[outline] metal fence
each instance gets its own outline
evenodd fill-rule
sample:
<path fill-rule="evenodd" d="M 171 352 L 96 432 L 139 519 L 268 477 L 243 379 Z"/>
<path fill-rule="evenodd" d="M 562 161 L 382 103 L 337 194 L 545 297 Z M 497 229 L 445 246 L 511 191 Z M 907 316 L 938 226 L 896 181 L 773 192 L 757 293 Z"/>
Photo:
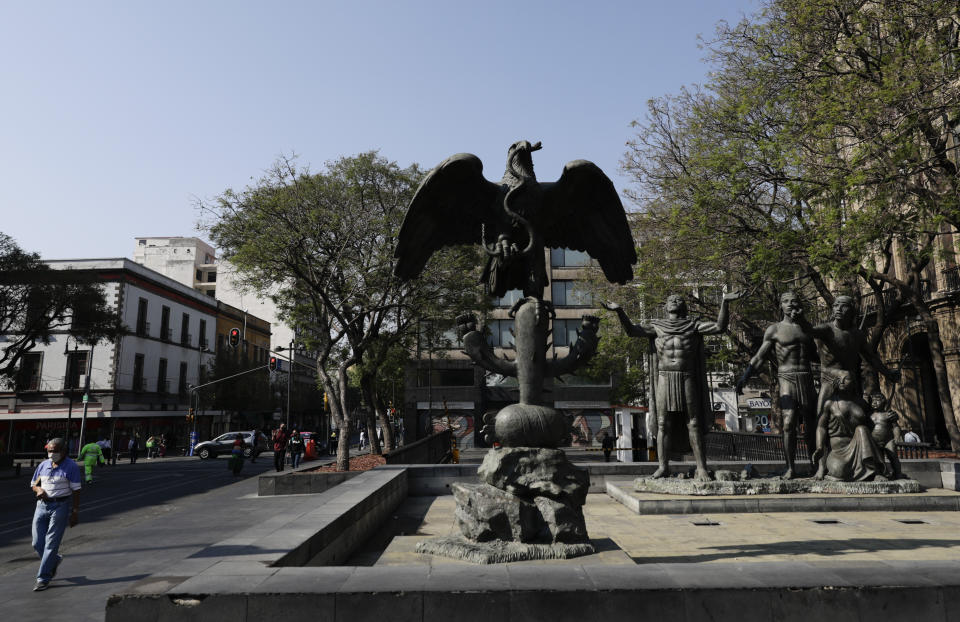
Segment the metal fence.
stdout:
<path fill-rule="evenodd" d="M 767 434 L 728 432 L 710 432 L 705 435 L 707 460 L 785 461 L 785 453 L 782 436 L 778 434 Z M 902 459 L 924 459 L 929 458 L 930 443 L 896 443 L 898 457 Z M 809 460 L 810 453 L 804 439 L 798 436 L 796 458 L 797 462 Z"/>
<path fill-rule="evenodd" d="M 710 432 L 705 435 L 705 442 L 707 458 L 713 460 L 785 461 L 785 454 L 782 435 L 732 432 Z M 804 439 L 798 437 L 797 446 L 796 461 L 809 460 L 809 452 Z"/>

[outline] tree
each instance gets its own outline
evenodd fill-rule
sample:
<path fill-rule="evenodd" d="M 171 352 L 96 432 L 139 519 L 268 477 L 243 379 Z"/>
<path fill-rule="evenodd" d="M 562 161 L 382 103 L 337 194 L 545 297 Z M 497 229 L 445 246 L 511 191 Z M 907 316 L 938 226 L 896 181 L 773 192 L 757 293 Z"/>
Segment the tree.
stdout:
<path fill-rule="evenodd" d="M 945 223 L 959 224 L 954 129 L 958 122 L 957 51 L 958 25 L 956 3 L 920 0 L 769 0 L 758 15 L 733 26 L 722 24 L 709 48 L 717 70 L 705 89 L 651 102 L 651 116 L 632 144 L 625 166 L 636 174 L 650 218 L 670 232 L 671 251 L 680 256 L 706 251 L 699 269 L 765 287 L 795 284 L 816 293 L 829 305 L 837 288 L 861 289 L 858 278 L 874 292 L 878 318 L 871 340 L 878 343 L 893 311 L 905 300 L 920 316 L 926 326 L 945 417 L 955 450 L 960 448 L 936 320 L 922 296 L 922 275 L 935 256 Z M 895 270 L 893 258 L 901 260 L 905 269 Z"/>
<path fill-rule="evenodd" d="M 88 278 L 68 270 L 53 270 L 43 262 L 38 254 L 23 251 L 10 236 L 0 233 L 0 333 L 4 338 L 0 351 L 0 380 L 16 385 L 17 376 L 23 356 L 39 344 L 49 344 L 54 331 L 69 331 L 80 343 L 93 344 L 105 339 L 114 339 L 124 330 L 117 312 L 108 306 L 101 287 Z"/>
<path fill-rule="evenodd" d="M 431 269 L 414 282 L 400 283 L 392 274 L 395 236 L 422 171 L 415 165 L 403 169 L 372 151 L 326 164 L 324 172 L 314 174 L 297 168 L 292 158 L 282 158 L 254 185 L 238 193 L 228 189 L 214 203 L 201 206 L 214 217 L 207 230 L 224 255 L 236 265 L 245 283 L 264 293 L 279 285 L 275 298 L 290 320 L 301 328 L 306 346 L 317 353 L 319 382 L 328 395 L 331 413 L 345 441 L 354 421 L 347 404 L 348 370 L 357 365 L 364 371 L 363 397 L 379 418 L 388 448 L 393 446 L 392 432 L 379 393 L 375 373 L 391 343 L 402 340 L 415 327 L 417 318 L 454 314 L 479 305 L 478 288 L 468 280 L 477 263 L 475 252 L 453 249 L 434 261 Z M 346 471 L 349 461 L 347 442 L 338 444 L 337 466 Z"/>

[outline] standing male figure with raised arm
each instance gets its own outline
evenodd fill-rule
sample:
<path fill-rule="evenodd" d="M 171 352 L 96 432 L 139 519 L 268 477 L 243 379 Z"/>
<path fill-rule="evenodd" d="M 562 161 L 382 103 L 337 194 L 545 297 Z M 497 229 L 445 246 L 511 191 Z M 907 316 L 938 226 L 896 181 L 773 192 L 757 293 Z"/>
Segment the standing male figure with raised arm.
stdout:
<path fill-rule="evenodd" d="M 795 477 L 795 459 L 797 440 L 797 427 L 802 420 L 804 427 L 804 436 L 810 456 L 815 451 L 817 420 L 817 394 L 814 386 L 811 363 L 816 351 L 816 346 L 803 315 L 804 311 L 799 297 L 792 291 L 781 294 L 780 301 L 783 317 L 780 322 L 770 325 L 765 332 L 762 343 L 735 387 L 737 394 L 741 394 L 743 387 L 772 349 L 776 361 L 779 390 L 779 404 L 783 418 L 783 440 L 785 449 L 787 469 L 784 476 L 787 480 Z"/>
<path fill-rule="evenodd" d="M 683 297 L 676 294 L 668 296 L 666 304 L 667 319 L 650 320 L 649 324 L 633 324 L 618 303 L 606 302 L 603 307 L 616 313 L 626 334 L 637 337 L 645 337 L 653 340 L 656 354 L 652 361 L 656 368 L 652 386 L 655 391 L 649 404 L 656 409 L 658 431 L 657 442 L 659 467 L 652 477 L 661 479 L 669 474 L 668 454 L 672 447 L 671 437 L 676 433 L 670 429 L 685 422 L 691 448 L 697 465 L 695 478 L 699 481 L 709 481 L 711 476 L 706 466 L 703 437 L 710 422 L 704 421 L 712 411 L 708 406 L 708 387 L 706 383 L 705 360 L 702 335 L 722 334 L 728 326 L 728 303 L 743 296 L 739 291 L 724 295 L 716 322 L 701 322 L 696 318 L 687 318 L 687 307 Z"/>

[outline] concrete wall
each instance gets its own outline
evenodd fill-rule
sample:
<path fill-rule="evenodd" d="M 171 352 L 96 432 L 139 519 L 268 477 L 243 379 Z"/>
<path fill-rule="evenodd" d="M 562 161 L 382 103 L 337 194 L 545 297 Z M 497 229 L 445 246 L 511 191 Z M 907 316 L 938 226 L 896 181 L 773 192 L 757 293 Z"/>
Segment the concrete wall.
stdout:
<path fill-rule="evenodd" d="M 451 451 L 451 430 L 445 430 L 420 440 L 407 444 L 384 455 L 387 465 L 395 465 L 436 464 L 444 461 L 449 455 Z"/>

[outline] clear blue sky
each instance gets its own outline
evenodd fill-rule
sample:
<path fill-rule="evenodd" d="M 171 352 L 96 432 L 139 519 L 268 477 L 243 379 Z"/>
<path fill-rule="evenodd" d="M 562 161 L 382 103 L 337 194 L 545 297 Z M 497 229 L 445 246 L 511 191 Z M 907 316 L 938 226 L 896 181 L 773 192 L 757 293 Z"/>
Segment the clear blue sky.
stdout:
<path fill-rule="evenodd" d="M 295 153 L 316 171 L 328 160 L 373 149 L 404 166 L 416 161 L 428 169 L 455 152 L 472 152 L 483 160 L 488 179 L 500 180 L 508 146 L 517 139 L 542 140 L 543 150 L 534 155 L 539 179 L 556 180 L 567 161 L 580 158 L 595 161 L 622 191 L 628 182 L 618 172 L 632 120 L 644 118 L 647 100 L 704 80 L 707 70 L 696 35 L 710 36 L 719 20 L 735 21 L 759 8 L 759 0 L 491 1 L 290 1 L 18 2 L 0 2 L 0 230 L 46 258 L 131 257 L 136 236 L 197 235 L 196 198 L 208 199 L 256 179 L 279 155 Z"/>

